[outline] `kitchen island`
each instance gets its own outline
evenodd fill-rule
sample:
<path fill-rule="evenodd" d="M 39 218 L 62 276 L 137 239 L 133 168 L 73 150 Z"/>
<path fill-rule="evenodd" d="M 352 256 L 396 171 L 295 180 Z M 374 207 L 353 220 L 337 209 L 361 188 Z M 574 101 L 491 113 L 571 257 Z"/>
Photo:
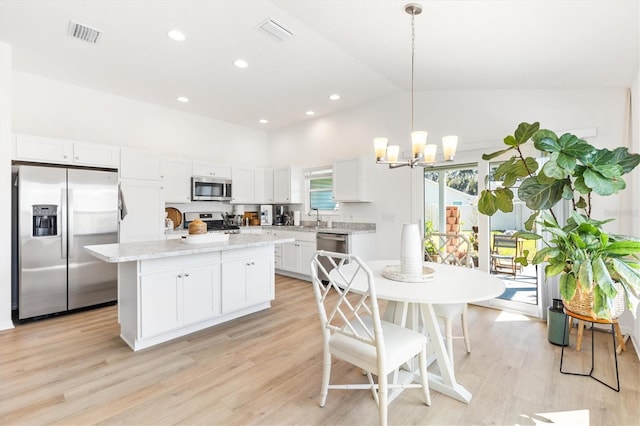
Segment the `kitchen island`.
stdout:
<path fill-rule="evenodd" d="M 83 247 L 87 252 L 106 262 L 118 263 L 118 319 L 121 330 L 120 337 L 135 351 L 142 349 L 249 314 L 269 308 L 275 296 L 274 255 L 274 245 L 293 241 L 293 239 L 267 235 L 243 234 L 232 234 L 227 241 L 196 244 L 187 244 L 182 240 L 164 240 L 117 244 L 92 245 Z"/>

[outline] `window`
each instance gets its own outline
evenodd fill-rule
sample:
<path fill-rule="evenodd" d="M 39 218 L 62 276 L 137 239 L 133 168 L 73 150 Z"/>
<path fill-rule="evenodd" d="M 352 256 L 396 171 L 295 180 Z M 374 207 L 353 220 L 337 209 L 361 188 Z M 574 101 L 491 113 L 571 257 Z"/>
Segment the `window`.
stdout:
<path fill-rule="evenodd" d="M 338 203 L 333 198 L 333 169 L 330 167 L 323 167 L 321 168 L 309 169 L 305 171 L 305 187 L 306 191 L 305 204 L 308 212 L 313 208 L 317 208 L 321 214 L 336 214 L 339 207 Z"/>

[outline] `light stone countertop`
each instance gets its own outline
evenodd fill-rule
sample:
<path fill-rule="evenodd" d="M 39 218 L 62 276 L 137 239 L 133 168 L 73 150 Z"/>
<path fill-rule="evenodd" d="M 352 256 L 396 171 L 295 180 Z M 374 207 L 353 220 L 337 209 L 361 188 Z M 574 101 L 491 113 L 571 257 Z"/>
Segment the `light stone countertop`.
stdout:
<path fill-rule="evenodd" d="M 111 263 L 156 259 L 166 257 L 180 256 L 245 248 L 291 242 L 296 241 L 293 239 L 261 234 L 231 234 L 228 241 L 197 244 L 185 244 L 182 239 L 160 240 L 127 243 L 117 244 L 119 243 L 83 246 L 85 250 L 98 259 Z"/>
<path fill-rule="evenodd" d="M 370 233 L 374 233 L 377 231 L 374 229 L 361 229 L 353 228 L 333 227 L 329 228 L 325 226 L 322 226 L 318 228 L 314 226 L 265 226 L 261 228 L 264 230 L 268 229 L 276 231 L 278 230 L 287 231 L 292 231 L 311 232 L 316 233 L 321 232 L 321 233 L 344 234 L 355 234 Z"/>
<path fill-rule="evenodd" d="M 354 228 L 337 227 L 327 228 L 326 226 L 318 228 L 314 226 L 277 226 L 240 226 L 240 230 L 252 230 L 256 229 L 264 231 L 293 231 L 314 233 L 323 232 L 321 233 L 344 234 L 354 234 L 375 233 L 376 229 L 372 229 L 362 228 L 364 229 Z M 189 230 L 182 228 L 176 228 L 178 229 L 164 231 L 166 235 L 186 235 Z"/>

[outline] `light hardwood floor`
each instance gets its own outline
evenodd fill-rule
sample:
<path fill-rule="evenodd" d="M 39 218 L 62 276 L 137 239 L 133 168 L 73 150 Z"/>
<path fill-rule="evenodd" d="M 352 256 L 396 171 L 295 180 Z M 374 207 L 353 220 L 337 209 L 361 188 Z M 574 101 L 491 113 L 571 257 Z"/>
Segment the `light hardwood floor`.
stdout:
<path fill-rule="evenodd" d="M 318 406 L 321 372 L 321 339 L 318 319 L 310 283 L 277 275 L 275 300 L 271 309 L 152 348 L 134 353 L 119 338 L 115 306 L 19 325 L 14 329 L 0 332 L 0 425 L 27 424 L 268 424 L 275 425 L 298 424 L 378 424 L 378 414 L 369 391 L 330 391 L 325 409 Z M 549 423 L 553 412 L 571 412 L 584 415 L 587 409 L 590 425 L 639 425 L 640 418 L 640 363 L 632 345 L 620 356 L 621 392 L 617 393 L 589 378 L 568 376 L 559 374 L 560 348 L 547 342 L 545 323 L 494 310 L 469 307 L 472 354 L 467 355 L 461 340 L 454 341 L 457 380 L 474 394 L 468 405 L 432 391 L 432 407 L 424 406 L 419 389 L 407 390 L 389 406 L 389 424 L 413 424 L 460 425 L 475 424 L 526 425 Z M 596 367 L 611 380 L 612 353 L 603 343 L 611 344 L 609 335 L 596 333 Z M 335 359 L 332 378 L 343 381 L 364 380 L 360 372 Z M 584 356 L 590 354 L 590 333 L 585 333 Z M 581 361 L 569 358 L 567 367 L 579 366 Z M 569 424 L 578 424 L 575 417 Z"/>

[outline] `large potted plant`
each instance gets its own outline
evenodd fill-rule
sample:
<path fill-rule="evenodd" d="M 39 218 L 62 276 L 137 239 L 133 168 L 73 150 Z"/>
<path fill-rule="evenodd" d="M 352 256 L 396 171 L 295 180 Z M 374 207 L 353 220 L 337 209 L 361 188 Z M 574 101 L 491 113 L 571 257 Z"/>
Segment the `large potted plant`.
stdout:
<path fill-rule="evenodd" d="M 490 160 L 510 152 L 514 154 L 496 169 L 494 179 L 503 183 L 496 188 L 483 190 L 478 203 L 478 212 L 490 216 L 498 211 L 509 212 L 513 210 L 514 190 L 517 186 L 518 197 L 533 213 L 525 223 L 525 230 L 515 234 L 524 239 L 541 239 L 540 231 L 548 231 L 549 237 L 543 242 L 546 246 L 537 252 L 531 262 L 535 264 L 546 263 L 545 272 L 547 277 L 559 276 L 560 294 L 567 309 L 596 318 L 614 319 L 624 311 L 624 302 L 635 316 L 640 292 L 640 239 L 610 234 L 603 226 L 614 219 L 596 220 L 591 217 L 593 195 L 606 196 L 617 193 L 626 186 L 622 176 L 633 170 L 640 162 L 640 155 L 630 153 L 622 146 L 613 150 L 598 149 L 569 132 L 558 137 L 552 130 L 540 129 L 539 123 L 520 123 L 513 135 L 504 138 L 506 148 L 483 156 L 483 160 Z M 522 146 L 531 140 L 538 150 L 546 154 L 547 161 L 541 166 L 536 159 L 525 155 Z M 570 203 L 573 210 L 564 223 L 559 223 L 554 207 L 563 199 Z M 528 252 L 515 260 L 526 267 Z"/>

